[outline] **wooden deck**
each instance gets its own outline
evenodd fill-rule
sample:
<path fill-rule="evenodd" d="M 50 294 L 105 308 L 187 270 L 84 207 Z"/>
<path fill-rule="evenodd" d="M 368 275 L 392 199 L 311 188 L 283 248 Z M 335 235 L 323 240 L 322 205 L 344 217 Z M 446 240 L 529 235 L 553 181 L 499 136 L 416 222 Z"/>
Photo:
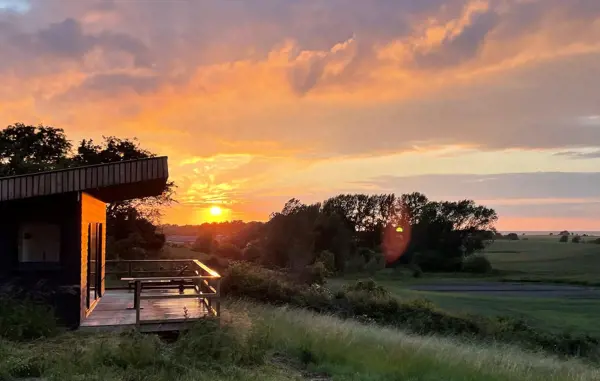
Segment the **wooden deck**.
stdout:
<path fill-rule="evenodd" d="M 144 290 L 144 297 L 159 297 L 140 300 L 140 318 L 141 322 L 138 328 L 142 331 L 150 332 L 170 330 L 178 330 L 191 321 L 206 317 L 212 316 L 201 299 L 191 296 L 196 295 L 194 289 L 185 289 L 183 295 L 174 289 Z M 106 290 L 104 295 L 89 315 L 81 324 L 80 329 L 85 331 L 118 330 L 136 328 L 136 311 L 134 307 L 134 290 Z M 178 294 L 183 298 L 167 298 Z M 161 300 L 160 296 L 168 297 Z"/>

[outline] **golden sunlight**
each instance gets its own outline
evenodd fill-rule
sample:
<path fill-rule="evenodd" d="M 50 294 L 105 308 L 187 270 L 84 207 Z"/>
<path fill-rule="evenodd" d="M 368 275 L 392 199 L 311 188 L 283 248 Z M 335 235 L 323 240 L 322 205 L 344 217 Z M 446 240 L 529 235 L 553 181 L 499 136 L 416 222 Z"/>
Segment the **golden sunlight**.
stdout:
<path fill-rule="evenodd" d="M 215 205 L 210 208 L 210 214 L 215 217 L 223 215 L 222 214 L 222 209 L 218 206 Z"/>

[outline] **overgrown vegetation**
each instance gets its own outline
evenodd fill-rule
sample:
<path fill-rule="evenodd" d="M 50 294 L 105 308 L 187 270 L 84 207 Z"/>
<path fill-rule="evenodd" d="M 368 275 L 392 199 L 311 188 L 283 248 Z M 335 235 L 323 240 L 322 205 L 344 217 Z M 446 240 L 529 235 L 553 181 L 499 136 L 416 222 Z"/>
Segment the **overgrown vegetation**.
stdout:
<path fill-rule="evenodd" d="M 353 318 L 365 322 L 405 329 L 421 334 L 438 334 L 448 336 L 458 336 L 469 339 L 490 340 L 517 344 L 529 349 L 540 350 L 560 355 L 585 357 L 595 361 L 600 360 L 600 339 L 586 335 L 576 335 L 569 333 L 556 334 L 531 327 L 523 321 L 501 317 L 494 318 L 447 313 L 436 308 L 432 303 L 425 300 L 398 300 L 371 282 L 361 282 L 334 294 L 323 287 L 315 286 L 308 288 L 302 285 L 290 282 L 286 276 L 278 272 L 261 268 L 247 263 L 234 263 L 229 268 L 223 284 L 223 291 L 232 296 L 240 297 L 276 305 L 284 304 L 319 312 L 331 314 L 344 318 Z"/>
<path fill-rule="evenodd" d="M 35 302 L 29 299 L 17 299 L 3 294 L 0 298 L 0 337 L 11 340 L 20 341 L 49 337 L 53 336 L 59 332 L 57 321 L 52 308 L 45 304 Z"/>
<path fill-rule="evenodd" d="M 210 320 L 191 325 L 190 330 L 174 341 L 165 341 L 154 335 L 134 333 L 92 335 L 69 333 L 54 338 L 27 343 L 12 342 L 0 339 L 0 379 L 6 380 L 39 377 L 51 381 L 92 380 L 143 381 L 242 380 L 359 380 L 364 381 L 408 379 L 415 381 L 443 380 L 500 381 L 593 381 L 600 377 L 597 369 L 576 360 L 562 360 L 491 343 L 486 344 L 464 343 L 433 336 L 417 337 L 398 330 L 378 327 L 295 309 L 269 307 L 243 303 L 227 305 L 220 327 Z"/>

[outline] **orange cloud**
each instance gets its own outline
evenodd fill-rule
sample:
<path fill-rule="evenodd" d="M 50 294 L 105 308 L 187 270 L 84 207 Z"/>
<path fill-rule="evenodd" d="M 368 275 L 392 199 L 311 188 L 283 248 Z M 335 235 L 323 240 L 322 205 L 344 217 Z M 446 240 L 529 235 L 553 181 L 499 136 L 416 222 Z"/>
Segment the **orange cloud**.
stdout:
<path fill-rule="evenodd" d="M 347 183 L 377 175 L 424 171 L 439 167 L 452 172 L 454 160 L 430 157 L 446 149 L 464 156 L 475 150 L 500 152 L 510 149 L 539 153 L 538 160 L 546 151 L 578 149 L 600 140 L 600 131 L 578 125 L 581 116 L 599 114 L 600 3 L 586 0 L 527 0 L 487 1 L 479 0 L 399 2 L 313 1 L 294 2 L 257 0 L 250 7 L 247 2 L 198 1 L 149 3 L 102 1 L 64 2 L 39 0 L 23 15 L 0 13 L 0 48 L 5 57 L 0 64 L 0 123 L 39 122 L 64 127 L 72 139 L 105 135 L 138 136 L 145 147 L 171 157 L 173 179 L 177 181 L 180 205 L 171 212 L 172 219 L 187 219 L 186 210 L 201 210 L 214 201 L 231 205 L 232 217 L 263 218 L 288 198 L 301 194 L 310 199 L 349 188 Z M 393 157 L 398 165 L 366 169 L 369 157 Z M 373 185 L 363 184 L 354 189 L 374 191 Z M 568 163 L 574 171 L 585 165 Z M 501 165 L 494 159 L 489 170 Z"/>

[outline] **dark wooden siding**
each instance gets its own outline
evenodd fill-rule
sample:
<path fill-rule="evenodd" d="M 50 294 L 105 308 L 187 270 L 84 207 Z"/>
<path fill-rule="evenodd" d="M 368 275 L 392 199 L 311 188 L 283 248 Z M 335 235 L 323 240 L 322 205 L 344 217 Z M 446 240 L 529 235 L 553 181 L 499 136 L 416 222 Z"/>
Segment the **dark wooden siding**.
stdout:
<path fill-rule="evenodd" d="M 116 188 L 137 183 L 161 181 L 165 182 L 168 177 L 168 157 L 155 157 L 143 159 L 75 168 L 10 177 L 0 178 L 0 202 L 26 198 L 64 193 L 97 190 L 104 188 Z M 143 193 L 144 187 L 140 187 L 139 195 L 134 192 L 127 192 L 127 198 L 144 197 L 148 195 Z"/>
<path fill-rule="evenodd" d="M 78 326 L 80 313 L 79 306 L 80 266 L 80 226 L 79 203 L 77 194 L 62 194 L 40 198 L 21 200 L 0 204 L 0 282 L 19 282 L 23 287 L 30 286 L 33 290 L 40 284 L 44 284 L 48 287 L 52 287 L 58 292 L 52 296 L 58 315 L 68 325 Z M 43 264 L 19 263 L 18 256 L 19 227 L 22 223 L 45 222 L 59 225 L 61 230 L 60 247 L 60 264 Z"/>

